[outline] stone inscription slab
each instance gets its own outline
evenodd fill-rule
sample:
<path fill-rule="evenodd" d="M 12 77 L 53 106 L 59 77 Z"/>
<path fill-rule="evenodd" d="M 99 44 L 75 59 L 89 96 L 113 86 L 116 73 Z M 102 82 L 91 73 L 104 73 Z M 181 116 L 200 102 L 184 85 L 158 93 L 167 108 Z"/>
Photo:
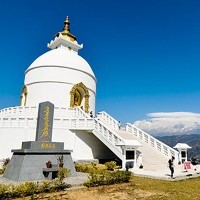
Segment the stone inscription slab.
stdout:
<path fill-rule="evenodd" d="M 42 151 L 46 150 L 44 151 L 60 151 L 64 150 L 64 143 L 62 142 L 48 142 L 44 141 L 46 142 L 38 141 L 28 141 L 26 142 L 22 142 L 22 149 L 38 150 Z"/>
<path fill-rule="evenodd" d="M 43 102 L 39 104 L 38 115 L 37 122 L 36 137 L 36 141 L 49 142 L 53 141 L 52 140 L 52 135 L 53 123 L 54 109 L 54 105 L 51 103 L 47 101 L 48 102 Z"/>

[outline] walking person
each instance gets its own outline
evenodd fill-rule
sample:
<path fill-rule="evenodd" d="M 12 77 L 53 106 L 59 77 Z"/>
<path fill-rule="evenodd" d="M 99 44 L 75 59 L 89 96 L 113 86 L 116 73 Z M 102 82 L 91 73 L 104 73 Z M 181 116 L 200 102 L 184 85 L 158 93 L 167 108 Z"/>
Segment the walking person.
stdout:
<path fill-rule="evenodd" d="M 174 162 L 175 158 L 173 155 L 171 159 L 169 159 L 168 164 L 169 168 L 171 172 L 171 178 L 173 178 L 174 170 Z"/>

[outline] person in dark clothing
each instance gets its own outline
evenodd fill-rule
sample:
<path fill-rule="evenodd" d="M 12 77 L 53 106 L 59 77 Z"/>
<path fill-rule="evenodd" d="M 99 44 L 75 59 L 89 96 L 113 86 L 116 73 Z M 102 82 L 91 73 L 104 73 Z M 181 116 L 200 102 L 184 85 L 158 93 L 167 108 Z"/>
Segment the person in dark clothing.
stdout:
<path fill-rule="evenodd" d="M 173 178 L 174 170 L 174 161 L 175 157 L 173 155 L 171 159 L 169 159 L 168 164 L 169 168 L 171 172 L 171 178 Z"/>
<path fill-rule="evenodd" d="M 93 118 L 93 114 L 91 110 L 90 113 L 90 117 Z"/>

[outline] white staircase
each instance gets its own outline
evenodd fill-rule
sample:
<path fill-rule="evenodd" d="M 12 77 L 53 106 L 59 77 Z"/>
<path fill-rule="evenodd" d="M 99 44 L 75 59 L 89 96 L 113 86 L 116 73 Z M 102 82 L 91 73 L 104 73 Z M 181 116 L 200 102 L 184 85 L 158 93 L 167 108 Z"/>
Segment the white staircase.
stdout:
<path fill-rule="evenodd" d="M 174 156 L 178 164 L 178 151 L 177 151 L 163 143 L 158 140 L 135 126 L 131 124 L 127 123 L 125 127 L 119 127 L 120 125 L 118 121 L 104 112 L 98 114 L 98 118 L 105 124 L 112 127 L 116 134 L 122 138 L 122 140 L 128 140 L 130 141 L 135 140 L 139 141 L 142 145 L 141 147 L 138 147 L 138 152 L 139 150 L 142 154 L 142 163 L 145 169 L 150 171 L 152 170 L 154 171 L 160 169 L 166 169 L 168 160 L 172 156 Z M 118 124 L 118 129 L 117 127 Z"/>
<path fill-rule="evenodd" d="M 141 152 L 142 156 L 142 164 L 145 170 L 154 171 L 159 168 L 164 169 L 168 166 L 167 165 L 168 157 L 164 156 L 161 156 L 160 152 L 157 151 L 153 148 L 147 145 L 146 144 L 143 140 L 140 140 L 135 136 L 131 134 L 130 134 L 126 131 L 122 130 L 118 130 L 117 133 L 119 135 L 123 138 L 127 140 L 139 140 L 139 142 L 143 145 L 140 147 L 138 147 L 138 151 Z"/>
<path fill-rule="evenodd" d="M 68 127 L 71 130 L 89 130 L 101 141 L 116 155 L 121 159 L 122 159 L 122 149 L 118 146 L 116 144 L 123 142 L 123 138 L 122 138 L 114 131 L 110 128 L 105 125 L 99 120 L 95 118 L 84 118 L 86 119 L 81 118 L 77 118 L 72 120 Z"/>
<path fill-rule="evenodd" d="M 126 132 L 130 134 L 139 140 L 143 145 L 148 147 L 153 150 L 157 152 L 161 155 L 170 159 L 173 155 L 178 162 L 178 151 L 177 151 L 165 144 L 160 141 L 147 133 L 138 128 L 135 125 L 128 123 L 126 125 Z"/>
<path fill-rule="evenodd" d="M 79 119 L 75 119 L 74 124 L 72 122 L 70 128 L 71 130 L 90 129 L 96 137 L 100 140 L 113 152 L 122 160 L 124 157 L 122 148 L 117 144 L 129 143 L 133 141 L 138 141 L 143 145 L 137 149 L 142 153 L 143 165 L 147 170 L 156 170 L 159 168 L 166 168 L 168 159 L 173 155 L 178 161 L 178 152 L 170 147 L 161 142 L 138 128 L 131 124 L 127 123 L 125 129 L 120 131 L 120 123 L 112 117 L 105 112 L 101 112 L 97 114 L 97 118 L 92 118 L 88 117 L 84 119 L 83 118 Z"/>
<path fill-rule="evenodd" d="M 116 120 L 111 116 L 104 111 L 97 113 L 97 119 L 98 119 L 103 123 L 104 123 L 110 127 L 111 128 L 115 130 L 119 130 L 120 124 L 120 122 Z"/>

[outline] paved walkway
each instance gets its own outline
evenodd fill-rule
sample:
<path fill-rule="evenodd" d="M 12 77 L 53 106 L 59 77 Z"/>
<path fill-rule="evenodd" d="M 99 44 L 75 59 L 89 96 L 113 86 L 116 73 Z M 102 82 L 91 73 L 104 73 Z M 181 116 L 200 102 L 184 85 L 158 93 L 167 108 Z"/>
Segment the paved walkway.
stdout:
<path fill-rule="evenodd" d="M 74 186 L 79 186 L 83 184 L 84 182 L 88 180 L 88 174 L 87 173 L 83 173 L 77 172 L 77 176 L 73 177 L 69 177 L 65 179 L 65 181 L 66 183 L 71 185 Z"/>
<path fill-rule="evenodd" d="M 200 170 L 196 170 L 192 169 L 187 171 L 185 170 L 178 169 L 176 170 L 175 168 L 174 177 L 175 178 L 171 178 L 170 175 L 170 170 L 166 169 L 165 170 L 149 171 L 142 169 L 134 169 L 133 172 L 135 176 L 145 177 L 159 179 L 173 181 L 177 181 L 185 179 L 200 177 Z"/>
<path fill-rule="evenodd" d="M 83 173 L 77 172 L 77 176 L 73 177 L 69 177 L 64 179 L 64 181 L 68 184 L 72 185 L 74 187 L 82 185 L 88 178 L 88 174 L 87 173 Z M 15 184 L 13 185 L 24 183 L 22 182 L 18 182 L 7 179 L 2 177 L 2 175 L 0 175 L 0 184 Z M 33 181 L 36 182 L 38 181 Z"/>

